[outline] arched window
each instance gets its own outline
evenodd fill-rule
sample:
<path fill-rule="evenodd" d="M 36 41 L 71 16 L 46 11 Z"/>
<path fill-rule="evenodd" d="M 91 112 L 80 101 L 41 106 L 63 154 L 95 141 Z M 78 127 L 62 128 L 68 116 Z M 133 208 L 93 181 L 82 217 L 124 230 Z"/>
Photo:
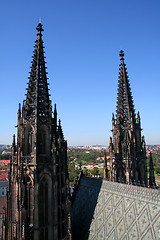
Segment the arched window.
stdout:
<path fill-rule="evenodd" d="M 38 203 L 39 207 L 39 223 L 41 227 L 43 225 L 44 217 L 43 202 L 44 193 L 43 190 L 44 190 L 43 187 L 43 183 L 40 183 L 39 188 L 39 199 Z"/>
<path fill-rule="evenodd" d="M 22 199 L 22 203 L 23 203 L 26 210 L 29 223 L 29 224 L 33 224 L 33 204 L 34 206 L 33 199 L 33 183 L 30 177 L 30 176 L 26 175 L 28 176 L 25 176 L 24 180 L 24 184 L 22 186 L 21 191 L 22 189 L 21 195 Z"/>
<path fill-rule="evenodd" d="M 44 200 L 44 211 L 45 219 L 45 223 L 48 223 L 48 184 L 49 183 L 45 182 L 44 187 L 44 193 L 45 191 Z"/>
<path fill-rule="evenodd" d="M 38 195 L 38 214 L 39 230 L 43 229 L 43 240 L 47 240 L 49 239 L 50 231 L 52 231 L 53 223 L 53 216 L 52 212 L 53 202 L 52 197 L 53 197 L 51 193 L 52 191 L 52 181 L 49 175 L 45 174 L 40 180 L 39 182 Z M 42 240 L 42 235 L 41 238 L 38 238 Z"/>
<path fill-rule="evenodd" d="M 27 155 L 30 155 L 31 153 L 32 151 L 33 153 L 34 145 L 33 132 L 31 126 L 27 126 L 29 127 L 26 127 L 25 133 L 26 131 L 25 136 L 25 144 L 26 148 L 25 146 L 26 151 L 25 149 Z"/>
<path fill-rule="evenodd" d="M 47 142 L 46 144 L 47 140 L 47 134 L 46 127 L 44 124 L 39 130 L 38 139 L 39 153 L 40 154 L 46 154 L 47 151 L 46 150 Z"/>
<path fill-rule="evenodd" d="M 44 131 L 42 131 L 40 135 L 40 140 L 39 138 L 40 143 L 39 141 L 40 148 L 39 151 L 40 149 L 40 154 L 45 154 L 46 152 L 46 135 Z"/>
<path fill-rule="evenodd" d="M 33 187 L 31 183 L 29 186 L 29 216 L 30 224 L 33 224 Z"/>
<path fill-rule="evenodd" d="M 48 191 L 49 193 L 47 178 L 42 178 L 44 179 L 40 182 L 39 189 L 39 204 L 38 202 L 39 206 L 39 220 L 40 226 L 47 226 L 49 222 L 48 217 L 49 213 L 47 212 L 50 211 L 48 201 L 49 201 L 48 196 Z"/>

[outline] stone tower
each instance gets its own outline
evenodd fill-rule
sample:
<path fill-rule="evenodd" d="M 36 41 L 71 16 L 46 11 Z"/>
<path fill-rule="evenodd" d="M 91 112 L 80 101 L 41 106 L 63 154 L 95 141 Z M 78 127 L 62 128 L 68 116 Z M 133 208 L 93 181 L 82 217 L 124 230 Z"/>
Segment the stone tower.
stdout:
<path fill-rule="evenodd" d="M 71 239 L 70 218 L 71 205 L 70 204 L 69 181 L 67 162 L 67 143 L 64 139 L 60 120 L 57 124 L 57 115 L 56 104 L 54 110 L 54 114 L 52 114 L 52 107 L 49 92 L 47 79 L 47 73 L 45 63 L 44 50 L 42 38 L 42 33 L 43 29 L 40 22 L 36 29 L 38 30 L 33 56 L 27 91 L 26 98 L 23 102 L 23 106 L 19 105 L 18 115 L 17 136 L 17 144 L 15 137 L 13 137 L 12 156 L 10 167 L 8 200 L 6 230 L 6 239 L 28 239 L 41 240 L 64 239 Z"/>
<path fill-rule="evenodd" d="M 145 136 L 141 137 L 141 125 L 139 112 L 136 116 L 129 82 L 127 72 L 126 66 L 124 62 L 124 54 L 122 50 L 120 52 L 120 61 L 121 61 L 119 70 L 118 93 L 117 101 L 116 118 L 113 113 L 112 118 L 112 125 L 113 141 L 110 137 L 110 180 L 128 183 L 139 184 L 147 187 L 147 178 L 146 157 L 145 142 L 144 137 Z"/>

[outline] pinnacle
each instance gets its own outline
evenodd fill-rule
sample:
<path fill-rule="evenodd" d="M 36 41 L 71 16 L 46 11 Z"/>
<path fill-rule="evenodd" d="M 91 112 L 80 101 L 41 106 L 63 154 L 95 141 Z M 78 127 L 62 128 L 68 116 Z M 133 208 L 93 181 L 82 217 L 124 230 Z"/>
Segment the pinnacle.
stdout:
<path fill-rule="evenodd" d="M 38 31 L 37 36 L 39 35 L 42 36 L 42 33 L 40 32 L 44 31 L 42 27 L 43 26 L 40 22 L 37 26 L 36 30 Z"/>
<path fill-rule="evenodd" d="M 121 48 L 121 50 L 119 54 L 121 58 L 120 60 L 124 60 L 124 52 Z"/>

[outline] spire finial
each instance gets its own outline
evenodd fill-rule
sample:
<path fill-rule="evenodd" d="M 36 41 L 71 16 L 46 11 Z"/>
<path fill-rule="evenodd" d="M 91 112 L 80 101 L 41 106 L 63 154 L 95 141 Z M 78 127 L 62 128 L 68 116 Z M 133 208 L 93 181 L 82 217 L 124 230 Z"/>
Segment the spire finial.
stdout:
<path fill-rule="evenodd" d="M 37 26 L 36 30 L 38 31 L 37 36 L 42 36 L 42 31 L 44 31 L 42 27 L 42 25 L 40 21 L 42 20 L 39 20 L 39 24 Z"/>
<path fill-rule="evenodd" d="M 121 50 L 119 54 L 121 58 L 120 60 L 124 60 L 124 52 L 121 48 Z"/>

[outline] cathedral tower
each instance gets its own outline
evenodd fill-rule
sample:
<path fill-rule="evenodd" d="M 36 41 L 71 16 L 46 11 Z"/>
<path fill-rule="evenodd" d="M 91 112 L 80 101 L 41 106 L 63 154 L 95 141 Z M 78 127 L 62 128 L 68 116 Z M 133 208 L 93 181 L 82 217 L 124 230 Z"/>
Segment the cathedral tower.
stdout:
<path fill-rule="evenodd" d="M 29 79 L 26 97 L 21 108 L 19 104 L 18 116 L 17 135 L 17 144 L 14 135 L 12 149 L 12 156 L 10 168 L 8 201 L 6 230 L 7 234 L 6 238 L 11 240 L 14 239 L 29 239 L 40 240 L 63 239 L 71 239 L 70 220 L 70 205 L 69 182 L 67 163 L 67 143 L 64 139 L 60 119 L 57 124 L 57 115 L 56 104 L 54 108 L 54 114 L 52 114 L 52 107 L 49 92 L 47 78 L 47 73 L 45 63 L 44 50 L 42 38 L 42 33 L 43 29 L 40 22 L 37 27 L 37 38 L 34 50 L 32 64 Z"/>
<path fill-rule="evenodd" d="M 118 92 L 117 103 L 116 118 L 113 113 L 112 118 L 112 125 L 113 141 L 111 137 L 110 140 L 110 180 L 128 183 L 139 184 L 143 186 L 147 186 L 147 178 L 146 157 L 145 142 L 144 137 L 145 136 L 141 137 L 141 125 L 139 112 L 136 116 L 129 82 L 127 72 L 126 66 L 124 62 L 124 54 L 122 50 L 120 52 L 120 61 L 121 61 L 119 70 Z"/>

